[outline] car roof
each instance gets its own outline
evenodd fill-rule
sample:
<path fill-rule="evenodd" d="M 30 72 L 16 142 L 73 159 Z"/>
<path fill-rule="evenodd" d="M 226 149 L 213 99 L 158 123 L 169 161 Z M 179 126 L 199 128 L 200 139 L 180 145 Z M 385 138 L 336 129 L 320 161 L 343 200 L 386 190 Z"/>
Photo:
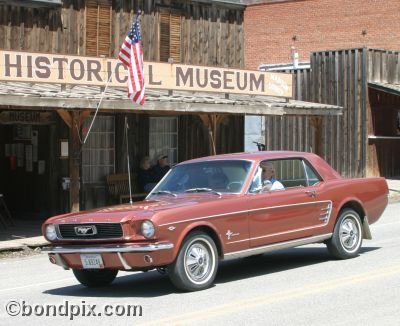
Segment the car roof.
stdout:
<path fill-rule="evenodd" d="M 203 157 L 186 161 L 181 163 L 190 163 L 206 161 L 217 160 L 247 160 L 258 161 L 268 159 L 284 158 L 299 157 L 306 157 L 315 156 L 315 154 L 311 153 L 296 151 L 258 151 L 256 152 L 247 152 L 237 153 L 223 154 L 211 156 Z"/>
<path fill-rule="evenodd" d="M 297 151 L 258 151 L 256 152 L 248 152 L 227 154 L 223 154 L 199 158 L 190 160 L 177 164 L 177 166 L 189 163 L 204 162 L 210 161 L 225 160 L 246 160 L 255 162 L 259 162 L 263 160 L 283 159 L 288 158 L 303 158 L 309 161 L 321 176 L 325 180 L 342 178 L 338 172 L 330 166 L 327 162 L 317 155 L 313 153 Z"/>

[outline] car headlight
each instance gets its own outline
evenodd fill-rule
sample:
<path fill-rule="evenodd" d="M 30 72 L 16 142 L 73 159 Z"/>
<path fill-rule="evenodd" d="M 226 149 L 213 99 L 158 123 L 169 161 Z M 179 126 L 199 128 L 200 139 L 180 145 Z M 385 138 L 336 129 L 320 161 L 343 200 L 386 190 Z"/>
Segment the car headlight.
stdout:
<path fill-rule="evenodd" d="M 151 221 L 147 220 L 141 224 L 141 232 L 144 237 L 149 238 L 153 237 L 155 233 L 155 229 L 154 225 Z"/>
<path fill-rule="evenodd" d="M 50 224 L 46 226 L 46 238 L 51 241 L 57 239 L 57 235 L 55 225 L 51 224 Z"/>

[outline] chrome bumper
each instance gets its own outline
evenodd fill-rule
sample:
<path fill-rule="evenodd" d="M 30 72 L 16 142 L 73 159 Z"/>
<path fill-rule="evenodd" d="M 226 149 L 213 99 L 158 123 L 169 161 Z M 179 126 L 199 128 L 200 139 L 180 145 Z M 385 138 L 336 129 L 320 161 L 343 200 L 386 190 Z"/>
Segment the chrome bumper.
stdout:
<path fill-rule="evenodd" d="M 163 243 L 159 244 L 133 245 L 121 246 L 111 246 L 103 247 L 95 246 L 97 247 L 85 246 L 59 246 L 41 248 L 43 253 L 54 254 L 82 253 L 118 253 L 141 252 L 151 252 L 163 250 L 168 250 L 173 248 L 175 246 L 171 243 Z"/>

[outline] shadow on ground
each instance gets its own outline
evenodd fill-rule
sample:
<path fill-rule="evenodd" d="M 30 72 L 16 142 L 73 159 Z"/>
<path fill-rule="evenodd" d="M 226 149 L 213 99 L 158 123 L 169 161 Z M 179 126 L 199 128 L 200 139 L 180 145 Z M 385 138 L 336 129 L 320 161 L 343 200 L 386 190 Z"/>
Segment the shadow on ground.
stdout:
<path fill-rule="evenodd" d="M 323 264 L 333 260 L 324 246 L 323 247 L 307 248 L 295 248 L 267 254 L 254 256 L 220 263 L 219 270 L 215 282 L 216 285 L 234 281 L 242 280 L 263 275 L 282 272 L 308 266 L 315 264 Z M 43 293 L 59 296 L 84 297 L 157 297 L 179 292 L 174 288 L 167 275 L 162 275 L 155 270 L 144 273 L 135 273 L 118 277 L 110 286 L 99 288 L 86 288 L 80 284 L 47 290 Z M 361 255 L 379 249 L 378 247 L 364 247 L 361 251 Z"/>
<path fill-rule="evenodd" d="M 14 219 L 13 224 L 15 225 L 8 225 L 7 228 L 0 228 L 0 241 L 4 241 L 20 239 L 40 236 L 42 235 L 41 230 L 42 223 L 44 222 L 44 219 L 27 219 L 17 218 L 19 219 Z"/>

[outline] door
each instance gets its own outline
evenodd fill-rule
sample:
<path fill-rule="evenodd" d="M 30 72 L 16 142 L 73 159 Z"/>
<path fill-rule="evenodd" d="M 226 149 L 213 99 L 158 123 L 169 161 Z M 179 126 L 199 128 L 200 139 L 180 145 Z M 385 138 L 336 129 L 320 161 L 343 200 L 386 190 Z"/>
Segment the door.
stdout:
<path fill-rule="evenodd" d="M 269 165 L 273 166 L 275 176 L 271 179 L 278 179 L 283 185 L 285 189 L 263 191 L 252 185 L 249 196 L 249 220 L 250 246 L 255 247 L 317 235 L 320 229 L 327 224 L 331 208 L 331 202 L 327 200 L 316 200 L 316 194 L 322 190 L 322 179 L 301 159 L 290 159 L 269 161 Z M 257 182 L 258 176 L 253 179 Z M 308 177 L 308 169 L 310 172 L 310 177 Z"/>

